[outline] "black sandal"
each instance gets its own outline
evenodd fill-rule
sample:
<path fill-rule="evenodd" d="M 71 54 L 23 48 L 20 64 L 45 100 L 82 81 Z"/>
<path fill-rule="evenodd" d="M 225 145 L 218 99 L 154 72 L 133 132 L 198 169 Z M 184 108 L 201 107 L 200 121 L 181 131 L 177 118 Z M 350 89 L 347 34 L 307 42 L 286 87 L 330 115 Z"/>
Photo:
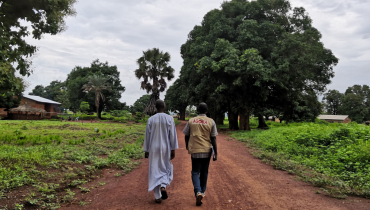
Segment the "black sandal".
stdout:
<path fill-rule="evenodd" d="M 168 195 L 166 191 L 166 188 L 162 187 L 161 186 L 161 191 L 162 197 L 160 197 L 164 200 L 166 200 L 168 197 Z"/>
<path fill-rule="evenodd" d="M 155 199 L 155 202 L 159 204 L 162 202 L 162 198 L 158 199 Z"/>

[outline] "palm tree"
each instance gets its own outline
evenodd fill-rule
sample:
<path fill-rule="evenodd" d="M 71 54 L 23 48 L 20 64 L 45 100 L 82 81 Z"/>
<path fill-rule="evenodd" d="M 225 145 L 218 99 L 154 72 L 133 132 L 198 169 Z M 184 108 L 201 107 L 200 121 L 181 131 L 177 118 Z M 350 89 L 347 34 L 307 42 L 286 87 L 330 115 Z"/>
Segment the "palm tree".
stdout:
<path fill-rule="evenodd" d="M 157 48 L 153 48 L 143 52 L 143 56 L 138 59 L 136 63 L 140 66 L 136 71 L 135 69 L 135 74 L 138 79 L 144 79 L 141 83 L 141 89 L 146 90 L 148 94 L 152 93 L 151 97 L 147 106 L 144 112 L 149 115 L 154 115 L 157 111 L 155 107 L 155 101 L 159 98 L 160 92 L 163 92 L 167 87 L 166 79 L 169 81 L 174 78 L 174 69 L 168 65 L 170 60 L 170 54 L 167 52 L 165 53 Z M 149 82 L 152 80 L 152 83 Z"/>
<path fill-rule="evenodd" d="M 97 75 L 93 75 L 86 78 L 88 79 L 88 83 L 82 86 L 83 91 L 88 92 L 95 92 L 95 105 L 97 110 L 97 114 L 98 118 L 101 118 L 99 111 L 99 107 L 100 97 L 104 103 L 105 100 L 105 97 L 102 92 L 104 90 L 111 91 L 111 87 L 107 85 L 107 80 L 110 79 L 103 76 Z"/>

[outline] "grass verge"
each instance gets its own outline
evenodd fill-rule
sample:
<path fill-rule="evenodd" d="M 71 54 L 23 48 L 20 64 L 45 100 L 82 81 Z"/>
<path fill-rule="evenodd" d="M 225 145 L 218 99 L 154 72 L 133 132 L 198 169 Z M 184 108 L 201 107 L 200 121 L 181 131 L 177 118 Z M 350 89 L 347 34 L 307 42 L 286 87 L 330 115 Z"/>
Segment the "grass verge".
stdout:
<path fill-rule="evenodd" d="M 253 130 L 250 132 L 240 131 L 232 132 L 231 136 L 240 141 L 247 143 L 248 147 L 253 148 L 253 155 L 274 166 L 274 168 L 287 171 L 292 174 L 298 175 L 302 180 L 322 189 L 323 192 L 337 198 L 344 198 L 348 195 L 361 196 L 361 197 L 370 198 L 370 144 L 369 140 L 370 128 L 363 125 L 358 125 L 354 123 L 348 124 L 304 123 L 293 123 L 293 124 L 273 126 L 268 130 Z"/>
<path fill-rule="evenodd" d="M 101 175 L 101 169 L 108 168 L 118 169 L 118 176 L 124 175 L 133 169 L 138 163 L 131 160 L 143 158 L 142 146 L 145 132 L 145 124 L 99 123 L 76 123 L 41 121 L 0 121 L 0 209 L 21 209 L 21 205 L 25 208 L 55 209 L 60 207 L 61 203 L 75 202 L 74 196 L 76 192 L 87 193 L 91 191 L 84 186 Z"/>

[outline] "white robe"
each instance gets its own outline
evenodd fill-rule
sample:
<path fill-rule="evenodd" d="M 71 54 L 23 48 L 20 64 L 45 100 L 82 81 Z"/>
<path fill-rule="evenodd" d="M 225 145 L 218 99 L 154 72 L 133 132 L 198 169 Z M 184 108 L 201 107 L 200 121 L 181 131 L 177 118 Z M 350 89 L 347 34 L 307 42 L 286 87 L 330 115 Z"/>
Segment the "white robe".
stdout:
<path fill-rule="evenodd" d="M 173 178 L 173 166 L 170 160 L 171 150 L 178 149 L 178 143 L 176 130 L 175 123 L 173 117 L 163 113 L 157 113 L 157 114 L 149 118 L 147 123 L 144 144 L 144 152 L 149 152 L 149 187 L 148 191 L 152 191 L 156 186 L 161 185 L 170 185 Z"/>

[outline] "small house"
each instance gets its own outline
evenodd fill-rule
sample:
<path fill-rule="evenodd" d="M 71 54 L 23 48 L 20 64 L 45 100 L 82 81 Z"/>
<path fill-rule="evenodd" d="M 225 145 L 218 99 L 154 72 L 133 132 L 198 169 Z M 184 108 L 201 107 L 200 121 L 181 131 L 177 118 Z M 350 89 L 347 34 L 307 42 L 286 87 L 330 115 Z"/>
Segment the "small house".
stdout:
<path fill-rule="evenodd" d="M 36 113 L 42 113 L 43 118 L 50 118 L 53 116 L 57 116 L 58 112 L 58 108 L 61 104 L 57 102 L 38 96 L 28 95 L 24 95 L 21 100 L 20 105 L 18 108 L 22 108 L 21 106 L 27 104 L 27 106 L 20 110 L 31 110 L 33 111 L 28 111 L 28 113 L 35 113 L 35 110 L 29 108 L 35 108 L 41 111 Z M 0 113 L 2 117 L 7 117 L 11 119 L 15 119 L 22 118 L 23 120 L 27 118 L 27 114 L 23 111 L 21 115 L 19 111 L 14 111 L 14 107 L 13 112 L 9 111 L 12 110 L 12 109 L 7 110 L 5 109 L 0 109 Z M 16 117 L 12 114 L 17 114 Z"/>
<path fill-rule="evenodd" d="M 318 119 L 319 118 L 321 120 L 325 120 L 326 122 L 333 123 L 350 123 L 351 121 L 351 120 L 348 115 L 319 115 Z"/>

